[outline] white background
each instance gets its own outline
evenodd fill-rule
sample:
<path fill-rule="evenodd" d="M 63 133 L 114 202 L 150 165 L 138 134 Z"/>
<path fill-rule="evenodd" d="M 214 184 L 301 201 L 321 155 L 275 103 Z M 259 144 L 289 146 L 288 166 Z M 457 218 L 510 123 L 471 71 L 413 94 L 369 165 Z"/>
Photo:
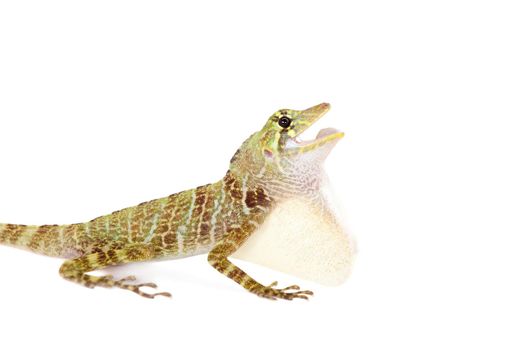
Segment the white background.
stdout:
<path fill-rule="evenodd" d="M 130 266 L 116 274 L 135 273 L 146 282 L 155 281 L 175 298 L 148 300 L 120 290 L 86 289 L 65 281 L 57 275 L 61 261 L 0 246 L 0 348 L 5 349 L 40 348 L 57 349 L 107 349 L 112 348 L 175 349 L 207 348 L 322 349 L 523 349 L 525 345 L 525 219 L 524 152 L 525 82 L 525 13 L 519 1 L 265 1 L 253 6 L 244 1 L 102 1 L 0 1 L 0 222 L 35 224 L 80 222 L 128 206 L 222 178 L 233 152 L 250 133 L 259 129 L 271 113 L 282 107 L 301 109 L 326 101 L 334 107 L 312 133 L 324 126 L 334 126 L 347 132 L 325 165 L 343 205 L 348 224 L 359 241 L 360 251 L 352 277 L 343 287 L 327 288 L 247 264 L 241 265 L 264 284 L 277 279 L 283 284 L 297 283 L 317 293 L 311 301 L 267 301 L 250 295 L 207 265 L 205 255 L 185 260 Z"/>

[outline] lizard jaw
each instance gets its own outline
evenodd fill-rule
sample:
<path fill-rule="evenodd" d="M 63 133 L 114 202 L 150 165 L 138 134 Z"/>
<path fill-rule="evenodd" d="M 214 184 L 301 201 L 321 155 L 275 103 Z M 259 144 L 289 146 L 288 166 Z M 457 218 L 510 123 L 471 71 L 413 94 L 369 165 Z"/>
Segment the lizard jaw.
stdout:
<path fill-rule="evenodd" d="M 327 143 L 344 137 L 344 133 L 334 128 L 326 128 L 319 131 L 315 139 L 311 140 L 303 140 L 300 138 L 300 134 L 288 140 L 286 146 L 287 149 L 300 148 L 305 147 L 311 149 L 316 148 Z"/>
<path fill-rule="evenodd" d="M 290 132 L 290 138 L 287 140 L 285 148 L 289 150 L 295 150 L 299 149 L 302 151 L 308 151 L 344 137 L 344 133 L 334 128 L 328 128 L 320 130 L 315 139 L 306 141 L 300 140 L 300 135 L 328 112 L 330 108 L 330 104 L 326 103 L 322 103 L 307 109 L 301 112 L 297 118 L 296 124 L 292 134 Z"/>

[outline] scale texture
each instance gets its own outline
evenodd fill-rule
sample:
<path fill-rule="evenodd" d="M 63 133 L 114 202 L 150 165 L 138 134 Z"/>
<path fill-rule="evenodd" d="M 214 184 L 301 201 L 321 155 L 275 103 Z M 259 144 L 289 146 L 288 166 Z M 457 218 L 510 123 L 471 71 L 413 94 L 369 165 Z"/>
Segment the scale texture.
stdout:
<path fill-rule="evenodd" d="M 323 169 L 324 160 L 343 133 L 333 129 L 321 130 L 315 140 L 301 142 L 298 136 L 328 111 L 329 105 L 324 103 L 305 110 L 282 109 L 273 114 L 260 131 L 250 136 L 232 158 L 226 175 L 220 181 L 147 202 L 78 224 L 32 226 L 0 223 L 0 243 L 55 257 L 66 258 L 60 269 L 60 275 L 66 279 L 88 287 L 115 287 L 130 290 L 144 297 L 171 296 L 167 292 L 147 293 L 140 289 L 146 287 L 156 288 L 155 283 L 134 283 L 134 276 L 116 280 L 111 276 L 93 276 L 89 272 L 110 266 L 142 261 L 180 258 L 207 253 L 209 263 L 217 270 L 256 295 L 271 299 L 305 299 L 314 294 L 295 285 L 277 289 L 277 282 L 264 286 L 229 260 L 232 255 L 325 284 L 333 285 L 341 283 L 348 276 L 355 251 L 353 242 L 345 232 L 324 190 L 327 181 Z"/>

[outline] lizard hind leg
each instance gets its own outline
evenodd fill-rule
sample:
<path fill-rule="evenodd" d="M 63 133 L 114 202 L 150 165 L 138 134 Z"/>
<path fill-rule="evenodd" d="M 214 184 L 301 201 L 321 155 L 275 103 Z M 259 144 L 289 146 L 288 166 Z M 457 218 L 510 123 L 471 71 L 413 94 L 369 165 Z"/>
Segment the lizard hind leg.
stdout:
<path fill-rule="evenodd" d="M 171 297 L 171 294 L 166 292 L 154 293 L 146 293 L 141 290 L 142 287 L 158 288 L 156 284 L 152 283 L 133 284 L 128 282 L 135 281 L 135 276 L 130 276 L 117 280 L 110 275 L 100 276 L 96 276 L 88 274 L 89 272 L 111 266 L 134 262 L 145 261 L 153 259 L 159 255 L 153 245 L 149 244 L 133 244 L 120 249 L 92 253 L 75 259 L 65 261 L 62 265 L 59 272 L 62 277 L 68 280 L 82 285 L 91 288 L 98 286 L 103 287 L 110 288 L 114 287 L 129 290 L 141 296 L 148 298 L 153 298 L 157 296 Z"/>

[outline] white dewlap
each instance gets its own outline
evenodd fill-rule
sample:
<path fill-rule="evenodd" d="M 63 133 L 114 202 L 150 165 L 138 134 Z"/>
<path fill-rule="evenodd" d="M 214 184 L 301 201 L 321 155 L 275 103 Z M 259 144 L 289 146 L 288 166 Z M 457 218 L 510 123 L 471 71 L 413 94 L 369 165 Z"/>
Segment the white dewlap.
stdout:
<path fill-rule="evenodd" d="M 356 252 L 354 241 L 334 218 L 321 210 L 298 199 L 285 202 L 277 207 L 265 222 L 232 257 L 259 264 L 270 268 L 321 284 L 333 286 L 343 283 L 350 275 L 353 258 Z"/>

